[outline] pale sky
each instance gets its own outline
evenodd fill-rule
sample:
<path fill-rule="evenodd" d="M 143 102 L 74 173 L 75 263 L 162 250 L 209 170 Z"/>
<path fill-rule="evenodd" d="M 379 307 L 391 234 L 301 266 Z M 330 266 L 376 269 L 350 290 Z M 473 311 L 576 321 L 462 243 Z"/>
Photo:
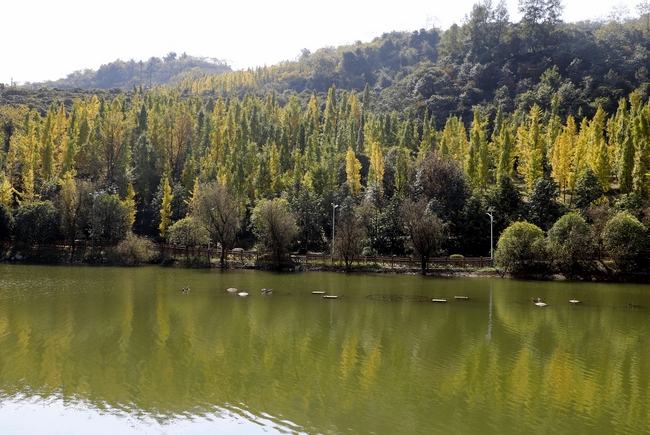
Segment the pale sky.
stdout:
<path fill-rule="evenodd" d="M 295 59 L 303 47 L 313 51 L 319 48 L 369 40 L 390 30 L 413 30 L 435 26 L 445 29 L 455 22 L 460 23 L 476 0 L 296 0 L 244 0 L 216 1 L 184 0 L 180 1 L 158 0 L 5 0 L 0 5 L 0 45 L 0 83 L 35 81 L 61 78 L 76 70 L 97 67 L 116 59 L 147 59 L 152 56 L 162 56 L 171 51 L 224 59 L 235 69 L 275 63 L 282 60 Z M 622 5 L 635 15 L 637 0 L 564 0 L 564 21 L 573 21 L 606 17 L 615 5 Z M 512 20 L 518 20 L 517 0 L 508 0 Z"/>

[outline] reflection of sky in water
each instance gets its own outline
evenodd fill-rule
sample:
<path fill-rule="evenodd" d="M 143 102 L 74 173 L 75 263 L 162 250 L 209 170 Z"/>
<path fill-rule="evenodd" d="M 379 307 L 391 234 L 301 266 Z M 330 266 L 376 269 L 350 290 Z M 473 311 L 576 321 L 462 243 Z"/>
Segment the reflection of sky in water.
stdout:
<path fill-rule="evenodd" d="M 134 415 L 127 412 L 108 407 L 100 410 L 83 401 L 73 401 L 36 396 L 28 397 L 15 396 L 2 399 L 0 407 L 0 433 L 4 435 L 25 434 L 36 435 L 41 434 L 56 435 L 113 435 L 125 433 L 150 434 L 193 434 L 202 435 L 210 433 L 229 434 L 255 434 L 300 433 L 300 428 L 287 421 L 280 422 L 274 421 L 271 416 L 258 417 L 242 409 L 216 409 L 212 412 L 200 415 L 180 416 L 164 416 Z"/>

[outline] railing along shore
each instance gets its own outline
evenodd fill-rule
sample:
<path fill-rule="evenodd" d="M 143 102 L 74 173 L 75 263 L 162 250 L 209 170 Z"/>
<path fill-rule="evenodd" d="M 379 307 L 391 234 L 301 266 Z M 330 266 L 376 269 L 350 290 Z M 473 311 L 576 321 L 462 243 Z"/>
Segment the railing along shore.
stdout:
<path fill-rule="evenodd" d="M 221 254 L 220 248 L 198 247 L 187 247 L 162 243 L 155 244 L 155 248 L 162 258 L 174 260 L 202 260 L 207 266 L 208 262 L 217 265 Z M 351 263 L 353 267 L 372 267 L 388 269 L 417 269 L 421 267 L 420 258 L 415 256 L 400 256 L 362 255 L 354 258 Z M 428 268 L 467 268 L 476 269 L 493 266 L 493 261 L 488 257 L 465 257 L 461 258 L 439 257 L 429 258 Z M 290 253 L 293 263 L 306 269 L 312 267 L 344 267 L 344 258 L 337 256 L 332 257 L 329 253 L 310 253 L 304 254 Z M 245 250 L 237 248 L 226 252 L 226 260 L 229 265 L 237 267 L 251 267 L 258 263 L 263 254 L 255 250 Z M 81 254 L 90 250 L 96 253 L 114 248 L 110 246 L 95 244 L 85 239 L 75 242 L 74 251 Z M 22 249 L 34 252 L 43 251 L 69 254 L 72 250 L 72 246 L 64 243 L 51 244 L 34 246 L 30 249 Z M 12 247 L 11 243 L 3 242 L 0 246 L 6 249 Z"/>

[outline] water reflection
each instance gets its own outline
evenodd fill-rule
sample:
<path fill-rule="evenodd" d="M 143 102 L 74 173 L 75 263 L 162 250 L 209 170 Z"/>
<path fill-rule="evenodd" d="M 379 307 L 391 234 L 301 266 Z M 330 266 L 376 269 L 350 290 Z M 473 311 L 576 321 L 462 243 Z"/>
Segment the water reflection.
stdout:
<path fill-rule="evenodd" d="M 438 280 L 399 276 L 348 276 L 340 274 L 279 275 L 256 272 L 219 272 L 165 269 L 66 268 L 1 265 L 0 270 L 0 425 L 3 433 L 47 431 L 52 422 L 82 434 L 101 425 L 116 432 L 173 433 L 239 432 L 410 433 L 480 433 L 562 432 L 644 432 L 650 425 L 648 402 L 648 310 L 626 308 L 629 303 L 648 306 L 649 287 L 483 280 Z M 442 305 L 420 302 L 415 298 L 367 298 L 367 294 L 442 297 L 467 294 L 472 301 Z M 343 298 L 327 302 L 309 293 L 316 288 L 336 291 Z M 241 300 L 222 291 L 231 285 L 251 291 L 251 297 Z M 549 307 L 539 310 L 528 301 L 535 295 L 549 301 Z M 260 287 L 274 287 L 274 296 L 260 296 Z M 584 307 L 569 306 L 571 296 L 585 301 Z M 193 289 L 189 296 L 178 291 L 187 284 Z"/>
<path fill-rule="evenodd" d="M 216 424 L 219 428 L 219 433 L 226 434 L 244 433 L 256 434 L 291 433 L 302 432 L 300 428 L 290 422 L 276 422 L 264 416 L 259 417 L 241 410 L 216 409 L 210 414 L 181 415 L 160 419 L 146 414 L 111 408 L 107 406 L 102 408 L 77 400 L 67 400 L 34 396 L 29 398 L 21 397 L 3 397 L 0 412 L 3 433 L 63 433 L 67 435 L 84 434 L 89 433 L 89 423 L 92 423 L 92 433 L 96 435 L 111 435 L 136 431 L 140 434 L 180 433 L 187 434 L 203 434 L 213 432 Z"/>

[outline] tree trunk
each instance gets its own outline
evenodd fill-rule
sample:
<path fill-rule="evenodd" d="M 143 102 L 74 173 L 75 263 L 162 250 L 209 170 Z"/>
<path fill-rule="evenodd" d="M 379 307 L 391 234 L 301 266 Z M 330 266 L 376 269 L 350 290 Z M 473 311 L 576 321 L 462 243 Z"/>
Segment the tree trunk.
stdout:
<path fill-rule="evenodd" d="M 71 242 L 71 246 L 69 259 L 69 263 L 73 263 L 72 262 L 74 258 L 75 248 L 75 242 L 74 238 Z"/>
<path fill-rule="evenodd" d="M 426 275 L 427 273 L 428 257 L 426 256 L 421 256 L 421 273 L 422 275 Z"/>
<path fill-rule="evenodd" d="M 222 243 L 221 247 L 220 258 L 220 267 L 221 269 L 225 269 L 225 264 L 226 266 L 225 259 L 225 254 L 226 252 Z"/>

